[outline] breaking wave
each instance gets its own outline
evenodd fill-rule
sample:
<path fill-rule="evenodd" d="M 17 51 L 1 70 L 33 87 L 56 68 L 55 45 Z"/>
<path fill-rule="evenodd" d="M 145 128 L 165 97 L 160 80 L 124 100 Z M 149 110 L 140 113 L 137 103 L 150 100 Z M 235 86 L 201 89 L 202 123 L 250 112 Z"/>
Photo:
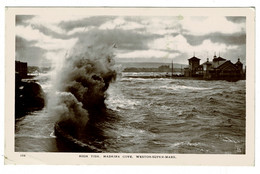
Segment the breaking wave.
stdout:
<path fill-rule="evenodd" d="M 63 126 L 65 132 L 77 138 L 90 134 L 86 132 L 88 125 L 93 126 L 98 120 L 105 119 L 112 114 L 107 114 L 107 107 L 105 101 L 107 97 L 107 90 L 111 82 L 115 81 L 117 74 L 114 65 L 113 45 L 99 43 L 101 35 L 97 35 L 93 33 L 80 38 L 76 44 L 67 54 L 60 69 L 56 70 L 56 76 L 53 88 L 55 95 L 50 95 L 49 109 L 51 114 L 56 116 L 58 119 L 58 123 Z"/>

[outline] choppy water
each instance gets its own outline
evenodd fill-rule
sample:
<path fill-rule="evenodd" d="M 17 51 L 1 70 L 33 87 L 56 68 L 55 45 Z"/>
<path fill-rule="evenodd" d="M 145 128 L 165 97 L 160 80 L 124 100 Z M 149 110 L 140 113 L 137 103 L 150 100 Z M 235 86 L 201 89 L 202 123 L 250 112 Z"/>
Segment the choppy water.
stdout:
<path fill-rule="evenodd" d="M 246 119 L 245 108 L 246 104 L 245 95 L 245 81 L 232 82 L 176 79 L 166 78 L 130 78 L 125 76 L 132 75 L 146 75 L 141 73 L 124 73 L 116 82 L 111 85 L 108 91 L 109 96 L 106 101 L 107 107 L 116 111 L 116 119 L 103 122 L 98 125 L 102 132 L 103 140 L 97 138 L 93 143 L 104 152 L 149 153 L 191 153 L 198 154 L 203 153 L 212 154 L 230 154 L 245 153 L 245 123 Z M 54 126 L 56 119 L 49 116 L 46 109 L 35 112 L 22 118 L 16 120 L 15 131 L 15 151 L 37 151 L 46 152 L 61 151 L 56 142 L 56 138 L 52 135 Z"/>

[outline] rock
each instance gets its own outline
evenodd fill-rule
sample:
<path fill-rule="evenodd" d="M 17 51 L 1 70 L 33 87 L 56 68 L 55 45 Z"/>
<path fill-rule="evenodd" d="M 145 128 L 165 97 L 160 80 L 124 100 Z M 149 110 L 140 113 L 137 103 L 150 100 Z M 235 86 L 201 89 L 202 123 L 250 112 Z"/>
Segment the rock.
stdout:
<path fill-rule="evenodd" d="M 45 94 L 43 91 L 41 86 L 37 83 L 32 81 L 30 82 L 22 82 L 20 81 L 16 83 L 15 94 L 15 115 L 16 119 L 18 117 L 24 116 L 26 113 L 38 110 L 41 110 L 45 105 Z"/>

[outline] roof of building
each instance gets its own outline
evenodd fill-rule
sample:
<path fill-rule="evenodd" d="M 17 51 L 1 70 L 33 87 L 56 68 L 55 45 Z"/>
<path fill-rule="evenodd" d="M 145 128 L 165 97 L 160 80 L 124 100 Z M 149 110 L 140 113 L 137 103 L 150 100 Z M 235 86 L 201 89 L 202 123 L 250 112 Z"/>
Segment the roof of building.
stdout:
<path fill-rule="evenodd" d="M 230 60 L 226 61 L 219 62 L 219 64 L 217 64 L 217 65 L 212 62 L 214 61 L 207 61 L 202 64 L 203 65 L 207 64 L 211 64 L 213 66 L 210 68 L 221 68 L 221 66 L 227 62 L 229 62 L 234 65 Z"/>
<path fill-rule="evenodd" d="M 187 60 L 202 60 L 194 56 L 189 59 Z"/>
<path fill-rule="evenodd" d="M 227 60 L 223 58 L 219 56 L 219 57 L 213 59 L 213 61 L 223 61 Z"/>
<path fill-rule="evenodd" d="M 234 65 L 236 64 L 234 64 L 229 60 L 227 61 L 226 61 L 216 67 L 217 68 L 221 69 L 225 69 L 226 67 L 230 67 L 230 65 L 233 69 L 237 69 L 238 68 Z"/>
<path fill-rule="evenodd" d="M 212 61 L 207 61 L 202 64 L 200 65 L 212 64 Z"/>
<path fill-rule="evenodd" d="M 221 63 L 217 65 L 213 68 L 219 68 L 224 64 L 227 62 L 229 62 L 233 64 L 230 60 L 226 61 L 219 62 Z"/>
<path fill-rule="evenodd" d="M 242 64 L 239 59 L 238 60 L 235 64 L 237 65 L 241 65 Z"/>

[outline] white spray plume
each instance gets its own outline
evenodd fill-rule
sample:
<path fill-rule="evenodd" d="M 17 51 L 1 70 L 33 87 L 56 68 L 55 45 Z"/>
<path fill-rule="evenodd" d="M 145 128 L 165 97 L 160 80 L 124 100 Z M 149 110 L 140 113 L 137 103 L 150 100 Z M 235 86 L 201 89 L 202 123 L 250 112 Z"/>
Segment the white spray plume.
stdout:
<path fill-rule="evenodd" d="M 50 112 L 59 116 L 61 120 L 69 120 L 80 126 L 85 126 L 90 118 L 89 112 L 106 108 L 105 101 L 107 94 L 106 92 L 110 83 L 116 79 L 116 71 L 114 67 L 113 50 L 115 46 L 111 39 L 102 42 L 102 40 L 104 33 L 93 31 L 88 34 L 81 36 L 78 41 L 72 49 L 66 53 L 65 60 L 61 61 L 63 65 L 58 69 L 56 69 L 57 72 L 54 83 L 53 81 L 54 89 L 48 106 L 53 112 Z"/>

